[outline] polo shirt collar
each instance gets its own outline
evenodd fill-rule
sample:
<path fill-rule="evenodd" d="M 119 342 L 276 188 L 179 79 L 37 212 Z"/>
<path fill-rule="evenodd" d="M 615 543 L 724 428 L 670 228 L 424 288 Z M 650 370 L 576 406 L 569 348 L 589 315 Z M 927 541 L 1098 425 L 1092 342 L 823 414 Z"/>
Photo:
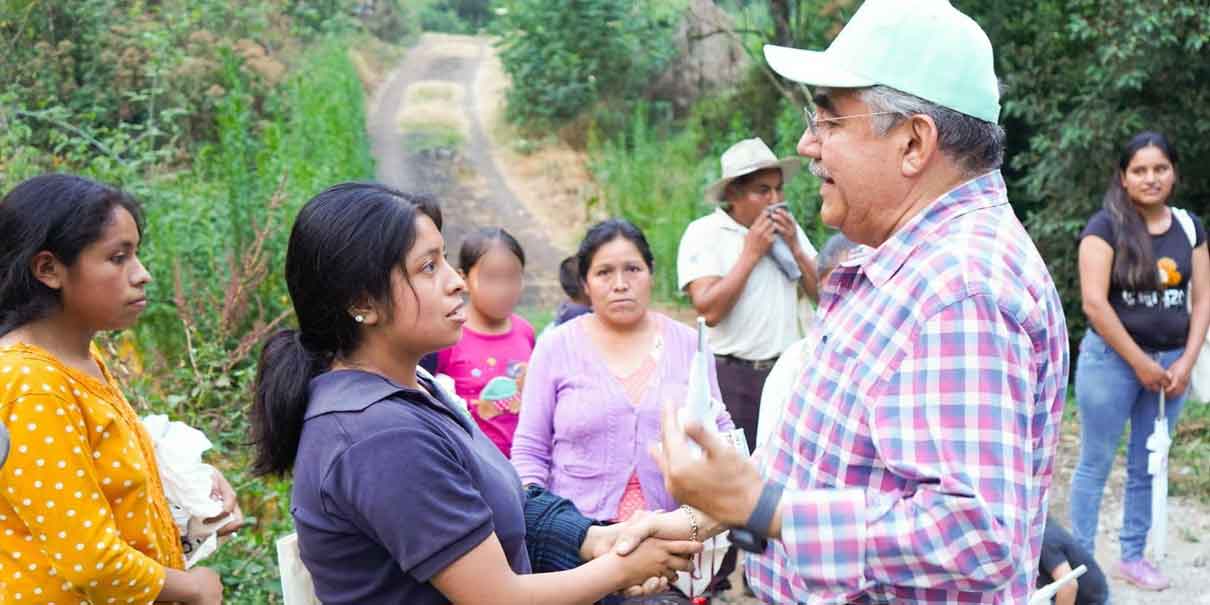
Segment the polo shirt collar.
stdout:
<path fill-rule="evenodd" d="M 354 413 L 363 411 L 375 403 L 400 395 L 400 399 L 420 405 L 426 405 L 452 416 L 462 425 L 470 430 L 467 415 L 458 413 L 455 402 L 447 401 L 448 397 L 422 368 L 417 368 L 418 380 L 427 392 L 400 385 L 381 375 L 359 370 L 337 370 L 325 372 L 309 381 L 310 399 L 304 420 L 309 420 L 326 414 L 343 412 Z M 432 392 L 436 397 L 428 395 Z"/>
<path fill-rule="evenodd" d="M 929 236 L 946 223 L 972 211 L 1008 204 L 1005 184 L 999 170 L 994 170 L 957 186 L 934 201 L 895 233 L 884 243 L 862 259 L 862 269 L 875 287 L 881 287 L 893 277 L 918 247 L 930 240 Z"/>

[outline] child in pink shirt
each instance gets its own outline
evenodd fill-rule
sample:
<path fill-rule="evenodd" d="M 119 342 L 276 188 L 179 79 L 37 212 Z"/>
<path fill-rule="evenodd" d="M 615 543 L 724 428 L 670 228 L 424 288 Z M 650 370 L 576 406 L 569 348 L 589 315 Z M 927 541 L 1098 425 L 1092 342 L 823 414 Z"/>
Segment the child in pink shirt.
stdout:
<path fill-rule="evenodd" d="M 522 292 L 525 259 L 523 250 L 515 238 L 501 228 L 487 228 L 473 233 L 464 240 L 459 255 L 459 268 L 466 282 L 469 296 L 468 315 L 460 341 L 452 347 L 438 352 L 436 372 L 452 377 L 457 395 L 467 402 L 471 414 L 481 429 L 505 455 L 509 456 L 517 424 L 525 375 L 535 342 L 535 330 L 526 320 L 514 313 Z"/>

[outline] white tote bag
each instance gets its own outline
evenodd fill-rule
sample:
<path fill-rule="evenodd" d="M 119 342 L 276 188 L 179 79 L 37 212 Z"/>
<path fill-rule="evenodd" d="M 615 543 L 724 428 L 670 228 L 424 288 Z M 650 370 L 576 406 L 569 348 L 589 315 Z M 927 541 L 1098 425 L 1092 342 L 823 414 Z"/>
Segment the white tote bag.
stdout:
<path fill-rule="evenodd" d="M 277 540 L 276 544 L 283 595 L 284 605 L 323 605 L 315 594 L 311 576 L 301 560 L 296 533 L 291 533 Z"/>
<path fill-rule="evenodd" d="M 1190 376 L 1190 383 L 1187 395 L 1190 400 L 1201 402 L 1210 402 L 1210 341 L 1203 337 L 1201 349 Z M 1172 207 L 1172 214 L 1185 233 L 1191 246 L 1196 246 L 1196 233 L 1193 220 L 1186 210 Z M 1189 287 L 1187 300 L 1192 306 L 1191 289 Z"/>

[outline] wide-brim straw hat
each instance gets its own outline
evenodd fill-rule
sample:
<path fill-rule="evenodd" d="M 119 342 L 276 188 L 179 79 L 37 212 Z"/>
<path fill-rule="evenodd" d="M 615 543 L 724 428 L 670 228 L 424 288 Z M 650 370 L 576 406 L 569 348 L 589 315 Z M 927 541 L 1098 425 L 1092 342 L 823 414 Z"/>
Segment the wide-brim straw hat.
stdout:
<path fill-rule="evenodd" d="M 752 138 L 738 142 L 726 150 L 721 157 L 721 178 L 705 188 L 705 199 L 716 202 L 722 201 L 727 185 L 739 177 L 770 168 L 779 168 L 782 173 L 783 183 L 789 181 L 801 168 L 800 157 L 791 157 L 779 159 L 761 138 Z"/>

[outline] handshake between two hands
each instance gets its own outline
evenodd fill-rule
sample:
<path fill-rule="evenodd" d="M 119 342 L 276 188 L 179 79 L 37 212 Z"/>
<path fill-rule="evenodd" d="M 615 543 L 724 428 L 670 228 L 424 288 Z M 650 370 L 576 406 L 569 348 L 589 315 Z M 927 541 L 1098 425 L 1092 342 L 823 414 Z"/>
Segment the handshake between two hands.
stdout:
<path fill-rule="evenodd" d="M 627 597 L 644 596 L 667 591 L 679 572 L 693 570 L 693 557 L 702 550 L 702 543 L 690 539 L 691 528 L 687 511 L 682 509 L 668 512 L 637 511 L 626 521 L 607 526 L 592 526 L 581 546 L 581 558 L 585 561 L 602 557 L 617 557 L 627 572 L 628 581 L 638 582 L 621 592 Z"/>
<path fill-rule="evenodd" d="M 676 510 L 665 512 L 640 511 L 624 522 L 609 526 L 593 526 L 581 547 L 581 559 L 588 560 L 604 556 L 620 557 L 636 572 L 647 570 L 637 578 L 647 578 L 623 591 L 626 596 L 649 595 L 667 590 L 677 571 L 690 571 L 693 567 L 692 557 L 703 550 L 700 541 L 731 527 L 742 527 L 756 505 L 763 482 L 754 464 L 720 436 L 693 422 L 682 425 L 678 418 L 677 405 L 669 404 L 665 408 L 662 420 L 661 441 L 651 446 L 650 452 L 662 472 L 666 487 L 675 500 L 687 505 Z"/>

